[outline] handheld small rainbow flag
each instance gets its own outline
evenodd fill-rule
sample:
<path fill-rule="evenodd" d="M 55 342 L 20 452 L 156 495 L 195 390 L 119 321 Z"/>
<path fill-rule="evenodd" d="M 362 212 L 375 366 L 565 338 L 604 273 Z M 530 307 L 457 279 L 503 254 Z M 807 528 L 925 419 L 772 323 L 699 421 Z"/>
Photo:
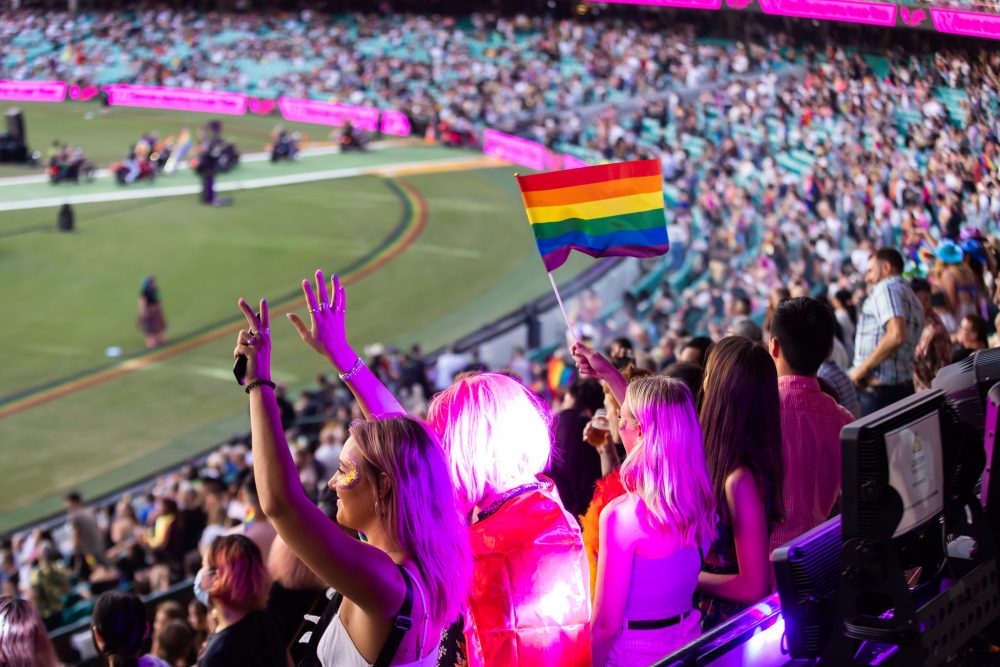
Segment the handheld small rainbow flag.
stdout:
<path fill-rule="evenodd" d="M 651 257 L 665 254 L 670 249 L 665 222 L 661 166 L 659 160 L 639 160 L 517 177 L 537 245 L 547 271 L 551 272 L 566 261 L 571 250 L 577 250 L 596 258 L 611 256 Z"/>

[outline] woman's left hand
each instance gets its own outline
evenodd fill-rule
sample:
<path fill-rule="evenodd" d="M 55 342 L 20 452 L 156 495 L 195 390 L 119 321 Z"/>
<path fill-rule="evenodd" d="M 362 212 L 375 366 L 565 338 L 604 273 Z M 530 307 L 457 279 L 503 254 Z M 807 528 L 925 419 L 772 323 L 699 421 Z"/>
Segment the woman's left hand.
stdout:
<path fill-rule="evenodd" d="M 247 384 L 257 380 L 271 381 L 271 369 L 270 364 L 271 348 L 268 305 L 265 298 L 260 301 L 259 319 L 244 299 L 240 299 L 238 303 L 249 325 L 249 329 L 241 330 L 238 335 L 236 347 L 234 351 L 234 358 L 243 355 L 247 357 L 247 370 L 245 380 Z"/>

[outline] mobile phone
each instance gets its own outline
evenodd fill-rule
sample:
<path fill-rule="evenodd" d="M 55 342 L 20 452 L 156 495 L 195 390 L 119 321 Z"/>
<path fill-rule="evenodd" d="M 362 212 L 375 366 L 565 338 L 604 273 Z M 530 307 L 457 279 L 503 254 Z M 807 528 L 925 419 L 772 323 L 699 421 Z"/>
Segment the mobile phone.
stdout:
<path fill-rule="evenodd" d="M 233 373 L 237 382 L 241 387 L 244 383 L 247 369 L 248 358 L 242 354 L 237 357 L 233 367 Z"/>
<path fill-rule="evenodd" d="M 237 382 L 240 386 L 244 385 L 248 360 L 246 356 L 241 354 L 237 356 L 236 360 L 233 367 L 233 373 Z M 257 320 L 260 321 L 260 313 L 256 313 Z"/>

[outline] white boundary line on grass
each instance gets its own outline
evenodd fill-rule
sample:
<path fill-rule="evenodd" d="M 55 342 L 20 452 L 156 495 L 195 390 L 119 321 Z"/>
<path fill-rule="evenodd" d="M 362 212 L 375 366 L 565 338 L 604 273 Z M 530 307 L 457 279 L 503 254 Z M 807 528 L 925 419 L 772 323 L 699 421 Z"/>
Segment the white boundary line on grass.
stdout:
<path fill-rule="evenodd" d="M 483 156 L 417 161 L 361 167 L 333 169 L 301 174 L 294 174 L 243 180 L 228 180 L 218 183 L 215 189 L 218 193 L 297 184 L 367 175 L 381 174 L 396 169 L 401 169 L 453 165 L 458 166 L 481 163 L 485 166 L 489 166 Z M 0 202 L 0 212 L 52 207 L 68 204 L 85 204 L 198 194 L 201 190 L 200 183 L 154 189 L 140 189 L 88 194 L 65 195 L 11 202 Z"/>

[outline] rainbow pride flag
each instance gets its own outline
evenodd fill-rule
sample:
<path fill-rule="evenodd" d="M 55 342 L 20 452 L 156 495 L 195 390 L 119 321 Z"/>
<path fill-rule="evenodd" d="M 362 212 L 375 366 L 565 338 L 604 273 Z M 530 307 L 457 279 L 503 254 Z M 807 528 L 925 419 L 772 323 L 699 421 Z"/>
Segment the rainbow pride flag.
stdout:
<path fill-rule="evenodd" d="M 669 248 L 665 222 L 661 167 L 657 159 L 603 165 L 517 177 L 538 249 L 548 272 L 562 265 L 567 259 L 571 250 L 577 250 L 596 258 L 611 256 L 651 257 L 666 253 Z"/>

